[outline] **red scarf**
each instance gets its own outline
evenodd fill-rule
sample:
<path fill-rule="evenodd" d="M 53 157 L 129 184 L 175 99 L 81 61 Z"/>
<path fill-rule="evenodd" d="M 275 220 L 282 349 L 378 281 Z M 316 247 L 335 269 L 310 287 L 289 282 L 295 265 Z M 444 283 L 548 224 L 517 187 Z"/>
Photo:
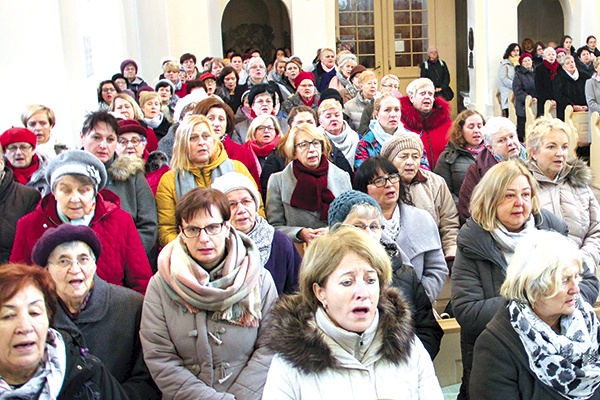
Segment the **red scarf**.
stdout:
<path fill-rule="evenodd" d="M 39 167 L 39 159 L 37 154 L 35 153 L 29 166 L 24 168 L 19 168 L 13 167 L 11 163 L 7 159 L 6 162 L 7 166 L 13 171 L 14 179 L 19 183 L 26 185 L 30 180 L 33 174 L 36 172 Z"/>
<path fill-rule="evenodd" d="M 325 155 L 322 155 L 321 161 L 316 169 L 312 169 L 305 167 L 302 163 L 297 160 L 293 160 L 293 171 L 294 175 L 297 179 L 297 183 L 291 197 L 291 206 L 310 211 L 321 211 L 320 220 L 327 221 L 329 205 L 335 198 L 333 194 L 327 187 L 327 176 L 329 167 L 329 163 Z"/>
<path fill-rule="evenodd" d="M 314 95 L 307 101 L 305 101 L 303 97 L 299 95 L 300 98 L 303 103 L 308 107 L 312 107 L 312 105 L 314 101 L 315 97 Z"/>
<path fill-rule="evenodd" d="M 559 63 L 556 61 L 553 63 L 552 64 L 545 60 L 543 60 L 543 63 L 550 72 L 550 78 L 552 81 L 555 77 L 557 73 L 557 70 L 559 66 Z"/>
<path fill-rule="evenodd" d="M 256 140 L 252 140 L 245 143 L 245 147 L 252 151 L 257 157 L 262 157 L 264 158 L 268 156 L 278 144 L 280 140 L 280 136 L 275 136 L 273 140 L 269 143 L 263 146 L 259 146 Z"/>

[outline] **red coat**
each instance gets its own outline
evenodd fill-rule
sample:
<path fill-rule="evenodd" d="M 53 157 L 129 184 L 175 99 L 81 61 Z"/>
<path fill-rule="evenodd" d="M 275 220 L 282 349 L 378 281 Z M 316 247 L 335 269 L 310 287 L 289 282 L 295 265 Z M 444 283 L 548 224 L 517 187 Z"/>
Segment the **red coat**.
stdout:
<path fill-rule="evenodd" d="M 102 253 L 97 263 L 97 272 L 98 276 L 108 282 L 121 286 L 125 286 L 144 294 L 152 274 L 147 256 L 132 218 L 128 213 L 120 208 L 120 202 L 118 196 L 105 189 L 101 194 L 97 194 L 95 214 L 91 222 L 90 226 L 99 238 L 102 245 Z M 43 198 L 34 211 L 24 216 L 18 221 L 13 249 L 10 258 L 10 262 L 21 262 L 32 264 L 31 253 L 34 245 L 48 227 L 56 227 L 62 223 L 58 215 L 56 198 L 50 193 Z"/>
<path fill-rule="evenodd" d="M 434 101 L 434 105 L 430 114 L 424 118 L 421 115 L 412 105 L 408 96 L 400 97 L 402 115 L 401 120 L 407 130 L 417 133 L 421 138 L 430 164 L 431 170 L 433 170 L 438 158 L 444 150 L 447 143 L 447 135 L 452 123 L 449 103 L 441 97 L 436 97 Z"/>
<path fill-rule="evenodd" d="M 254 156 L 252 152 L 244 146 L 237 143 L 232 140 L 228 134 L 222 142 L 229 158 L 233 160 L 239 161 L 244 164 L 254 179 L 260 191 L 260 178 L 258 170 Z"/>

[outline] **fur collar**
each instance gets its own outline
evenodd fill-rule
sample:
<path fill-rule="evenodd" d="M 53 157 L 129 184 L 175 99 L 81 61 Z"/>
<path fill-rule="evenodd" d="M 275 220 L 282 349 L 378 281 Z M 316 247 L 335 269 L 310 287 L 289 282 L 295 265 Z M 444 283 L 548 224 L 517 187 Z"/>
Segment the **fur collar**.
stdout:
<path fill-rule="evenodd" d="M 304 373 L 319 373 L 329 369 L 340 368 L 340 364 L 333 354 L 331 348 L 327 345 L 322 331 L 316 327 L 315 318 L 315 312 L 302 302 L 299 295 L 291 295 L 281 299 L 272 311 L 271 325 L 267 333 L 267 346 L 275 352 L 280 354 L 285 360 Z M 390 287 L 380 297 L 378 308 L 379 312 L 379 326 L 377 335 L 382 335 L 382 346 L 379 352 L 379 357 L 397 365 L 410 357 L 412 342 L 415 337 L 414 329 L 409 306 L 396 289 Z"/>
<path fill-rule="evenodd" d="M 408 95 L 400 98 L 402 113 L 401 119 L 407 129 L 418 133 L 424 130 L 428 131 L 436 128 L 440 126 L 450 119 L 450 107 L 448 102 L 439 96 L 434 98 L 434 105 L 430 114 L 423 118 L 419 112 L 413 107 Z"/>
<path fill-rule="evenodd" d="M 113 160 L 107 167 L 107 171 L 110 176 L 116 181 L 125 181 L 129 178 L 136 175 L 139 172 L 145 173 L 144 160 L 136 156 L 130 156 L 122 155 Z"/>
<path fill-rule="evenodd" d="M 575 187 L 585 187 L 590 185 L 592 181 L 592 173 L 591 169 L 583 160 L 579 159 L 574 159 L 567 161 L 567 167 L 570 168 L 565 177 L 565 180 Z"/>

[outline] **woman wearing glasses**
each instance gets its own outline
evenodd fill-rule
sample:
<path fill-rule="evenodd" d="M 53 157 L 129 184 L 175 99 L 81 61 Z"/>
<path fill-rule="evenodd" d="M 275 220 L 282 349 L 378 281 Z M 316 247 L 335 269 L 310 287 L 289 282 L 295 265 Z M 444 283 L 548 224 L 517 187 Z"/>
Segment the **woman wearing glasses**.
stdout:
<path fill-rule="evenodd" d="M 272 355 L 263 345 L 268 312 L 277 300 L 277 291 L 270 273 L 260 265 L 260 253 L 254 242 L 230 225 L 230 202 L 224 194 L 215 189 L 195 188 L 180 199 L 174 211 L 178 232 L 176 238 L 164 247 L 159 257 L 158 271 L 150 281 L 143 306 L 140 336 L 146 364 L 164 399 L 260 399 Z"/>
<path fill-rule="evenodd" d="M 273 151 L 281 139 L 282 133 L 276 118 L 274 116 L 267 114 L 263 114 L 256 117 L 251 123 L 247 133 L 245 147 L 251 151 L 259 174 L 262 172 L 262 168 L 268 155 Z"/>
<path fill-rule="evenodd" d="M 288 115 L 293 107 L 304 105 L 312 108 L 317 112 L 319 101 L 319 94 L 315 85 L 315 78 L 313 73 L 301 71 L 294 80 L 296 88 L 296 93 L 285 100 L 281 105 L 281 112 Z"/>
<path fill-rule="evenodd" d="M 327 156 L 331 153 L 330 143 L 324 140 L 324 136 L 313 124 L 301 124 L 289 131 L 282 146 L 286 161 L 290 161 L 283 171 L 272 174 L 268 182 L 266 201 L 267 215 L 269 223 L 285 233 L 294 241 L 308 243 L 314 239 L 327 233 L 327 216 L 329 205 L 338 195 L 352 188 L 349 175 L 329 161 Z"/>
<path fill-rule="evenodd" d="M 377 155 L 365 161 L 357 171 L 354 182 L 357 190 L 368 194 L 375 199 L 380 206 L 384 217 L 384 224 L 383 239 L 395 241 L 408 257 L 424 287 L 430 301 L 434 303 L 440 293 L 448 273 L 447 267 L 436 223 L 428 212 L 412 206 L 407 199 L 403 185 L 400 185 L 401 175 L 392 162 Z"/>

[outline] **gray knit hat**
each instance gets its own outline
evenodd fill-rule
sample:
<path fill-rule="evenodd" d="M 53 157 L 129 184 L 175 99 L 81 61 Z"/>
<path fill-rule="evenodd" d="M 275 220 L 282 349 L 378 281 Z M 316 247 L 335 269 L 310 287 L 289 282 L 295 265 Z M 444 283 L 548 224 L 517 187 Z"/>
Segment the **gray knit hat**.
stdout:
<path fill-rule="evenodd" d="M 420 138 L 417 134 L 410 132 L 402 132 L 393 135 L 390 139 L 386 141 L 382 147 L 380 154 L 383 157 L 389 160 L 393 160 L 400 151 L 407 149 L 414 149 L 418 150 L 422 155 L 423 151 L 423 144 Z"/>
<path fill-rule="evenodd" d="M 249 177 L 237 172 L 229 172 L 219 177 L 212 183 L 211 187 L 220 191 L 225 194 L 240 189 L 246 189 L 252 196 L 256 205 L 256 210 L 260 209 L 261 198 L 255 183 Z"/>
<path fill-rule="evenodd" d="M 107 174 L 105 166 L 99 159 L 89 152 L 80 150 L 69 150 L 63 152 L 51 160 L 46 167 L 45 176 L 53 193 L 55 185 L 59 178 L 65 175 L 82 175 L 91 178 L 95 184 L 97 192 L 104 188 L 107 182 Z"/>
<path fill-rule="evenodd" d="M 342 223 L 346 218 L 354 205 L 362 204 L 366 204 L 374 206 L 381 212 L 381 207 L 374 198 L 362 192 L 355 190 L 349 190 L 336 197 L 329 207 L 328 214 L 328 224 L 331 229 L 336 223 Z"/>

